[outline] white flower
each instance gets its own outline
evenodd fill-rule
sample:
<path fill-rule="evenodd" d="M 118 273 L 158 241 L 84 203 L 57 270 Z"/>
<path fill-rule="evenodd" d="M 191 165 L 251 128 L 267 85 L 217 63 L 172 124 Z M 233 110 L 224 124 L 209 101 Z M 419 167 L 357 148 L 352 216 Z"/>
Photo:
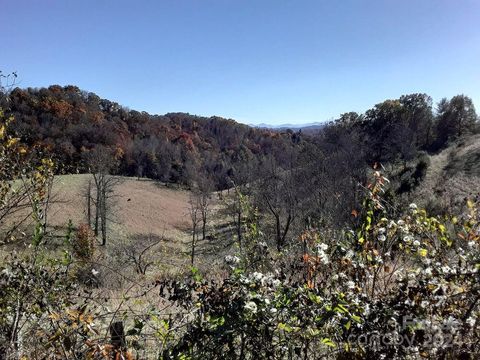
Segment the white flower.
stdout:
<path fill-rule="evenodd" d="M 451 331 L 449 332 L 454 332 L 459 326 L 459 321 L 452 316 L 449 316 L 448 318 L 443 321 L 443 327 L 447 329 Z"/>
<path fill-rule="evenodd" d="M 354 289 L 355 287 L 355 283 L 352 281 L 348 281 L 346 284 L 349 289 Z"/>
<path fill-rule="evenodd" d="M 428 277 L 432 276 L 432 270 L 429 266 L 428 268 L 426 268 L 424 272 L 426 273 L 424 274 L 428 276 Z"/>
<path fill-rule="evenodd" d="M 245 285 L 250 283 L 250 280 L 246 277 L 243 275 L 241 275 L 240 279 L 240 283 L 244 284 Z"/>
<path fill-rule="evenodd" d="M 276 279 L 275 278 L 272 282 L 272 286 L 274 287 L 278 287 L 281 283 L 280 280 Z"/>
<path fill-rule="evenodd" d="M 380 234 L 384 234 L 386 231 L 387 230 L 383 227 L 382 227 L 378 229 L 378 233 Z"/>
<path fill-rule="evenodd" d="M 378 237 L 378 240 L 381 242 L 385 242 L 386 238 L 386 236 L 382 234 L 381 233 Z"/>
<path fill-rule="evenodd" d="M 411 242 L 413 240 L 413 236 L 409 235 L 405 235 L 407 236 L 404 236 L 403 241 L 407 243 Z"/>
<path fill-rule="evenodd" d="M 4 268 L 1 273 L 7 276 L 10 276 L 12 274 L 9 269 L 5 268 Z"/>
<path fill-rule="evenodd" d="M 253 280 L 257 281 L 258 282 L 263 280 L 264 279 L 264 275 L 262 273 L 258 272 L 253 272 L 251 276 Z"/>
<path fill-rule="evenodd" d="M 100 272 L 95 269 L 92 269 L 91 272 L 94 276 L 98 275 L 99 273 Z"/>
<path fill-rule="evenodd" d="M 227 255 L 225 258 L 225 262 L 228 264 L 237 264 L 241 261 L 240 260 L 237 256 Z"/>
<path fill-rule="evenodd" d="M 265 242 L 258 242 L 258 246 L 262 248 L 267 249 L 268 247 L 267 243 Z"/>
<path fill-rule="evenodd" d="M 417 210 L 418 208 L 416 204 L 415 203 L 411 203 L 409 206 L 410 210 Z"/>
<path fill-rule="evenodd" d="M 276 314 L 277 313 L 277 309 L 275 308 L 271 308 L 270 311 L 271 314 Z"/>
<path fill-rule="evenodd" d="M 245 309 L 252 312 L 252 313 L 256 313 L 257 311 L 257 306 L 255 302 L 251 301 L 250 301 L 248 302 L 244 305 L 244 307 Z"/>
<path fill-rule="evenodd" d="M 328 249 L 328 245 L 323 243 L 319 243 L 317 246 L 317 248 L 323 251 L 326 251 Z"/>
<path fill-rule="evenodd" d="M 469 326 L 473 328 L 475 326 L 476 320 L 475 318 L 471 317 L 470 317 L 466 319 L 466 322 Z"/>
<path fill-rule="evenodd" d="M 405 221 L 401 220 L 398 220 L 397 224 L 400 226 L 404 226 L 405 225 Z"/>
<path fill-rule="evenodd" d="M 468 247 L 472 249 L 475 247 L 476 243 L 473 241 L 469 241 L 468 243 Z"/>
<path fill-rule="evenodd" d="M 329 262 L 328 255 L 324 251 L 328 249 L 328 245 L 326 244 L 321 243 L 317 244 L 317 253 L 320 259 L 323 264 L 328 264 Z"/>
<path fill-rule="evenodd" d="M 450 273 L 452 269 L 448 266 L 446 265 L 441 267 L 442 272 L 446 274 Z"/>
<path fill-rule="evenodd" d="M 367 303 L 364 307 L 364 314 L 367 315 L 370 313 L 370 304 Z"/>
<path fill-rule="evenodd" d="M 416 239 L 413 243 L 413 245 L 418 247 L 419 245 L 420 247 L 420 242 L 417 240 Z"/>
<path fill-rule="evenodd" d="M 327 264 L 329 263 L 329 259 L 327 254 L 323 252 L 319 252 L 318 256 L 319 256 L 321 262 L 326 265 Z"/>

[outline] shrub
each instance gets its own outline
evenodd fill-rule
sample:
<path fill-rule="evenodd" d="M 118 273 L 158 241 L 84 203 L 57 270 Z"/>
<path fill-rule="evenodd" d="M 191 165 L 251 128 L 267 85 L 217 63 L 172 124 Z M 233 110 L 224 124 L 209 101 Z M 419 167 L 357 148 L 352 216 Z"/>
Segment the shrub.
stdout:
<path fill-rule="evenodd" d="M 74 254 L 82 261 L 88 261 L 92 260 L 94 255 L 95 249 L 95 237 L 93 232 L 91 228 L 88 224 L 81 224 L 78 228 L 76 235 L 73 240 L 73 244 L 72 245 Z"/>
<path fill-rule="evenodd" d="M 388 218 L 387 205 L 381 197 L 387 180 L 376 171 L 374 182 L 368 186 L 369 194 L 359 215 L 362 221 L 359 227 L 338 234 L 320 229 L 310 230 L 301 237 L 302 256 L 290 258 L 291 264 L 278 262 L 270 273 L 253 272 L 231 264 L 232 273 L 220 283 L 201 280 L 175 283 L 163 294 L 180 309 L 178 316 L 170 318 L 169 328 L 185 327 L 185 331 L 179 332 L 163 350 L 163 358 L 187 358 L 191 359 L 212 358 L 264 359 L 363 358 L 473 358 L 478 351 L 480 336 L 477 328 L 479 312 L 480 224 L 476 205 L 469 200 L 467 213 L 460 216 L 432 217 L 412 203 L 401 217 Z"/>

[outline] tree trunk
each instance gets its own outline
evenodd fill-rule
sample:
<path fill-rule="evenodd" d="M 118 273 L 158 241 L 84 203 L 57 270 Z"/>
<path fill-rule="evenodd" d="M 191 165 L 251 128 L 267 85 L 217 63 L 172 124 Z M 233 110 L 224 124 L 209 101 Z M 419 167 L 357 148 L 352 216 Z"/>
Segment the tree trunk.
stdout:
<path fill-rule="evenodd" d="M 240 249 L 242 248 L 242 241 L 241 224 L 241 210 L 238 210 L 237 215 L 237 236 Z"/>
<path fill-rule="evenodd" d="M 292 221 L 292 217 L 290 213 L 286 221 L 285 228 L 282 235 L 281 240 L 281 245 L 282 249 L 285 245 L 286 243 L 286 236 L 287 234 Z"/>
<path fill-rule="evenodd" d="M 87 222 L 89 227 L 91 227 L 91 188 L 91 180 L 88 181 L 87 194 Z"/>
<path fill-rule="evenodd" d="M 95 214 L 95 219 L 94 232 L 95 236 L 98 236 L 99 232 L 99 221 L 101 209 L 101 193 L 99 184 L 97 179 L 95 180 L 97 189 L 96 194 Z"/>
<path fill-rule="evenodd" d="M 196 225 L 194 225 L 193 228 L 192 240 L 191 251 L 191 264 L 193 267 L 194 263 L 195 252 L 196 240 Z"/>
<path fill-rule="evenodd" d="M 113 346 L 115 350 L 125 350 L 126 348 L 126 341 L 125 337 L 124 326 L 122 321 L 118 321 L 110 325 L 111 343 Z"/>
<path fill-rule="evenodd" d="M 281 238 L 281 229 L 280 220 L 279 216 L 275 214 L 276 226 L 276 236 L 277 250 L 280 251 L 281 251 L 282 247 Z"/>
<path fill-rule="evenodd" d="M 102 245 L 106 245 L 107 229 L 107 222 L 106 218 L 107 213 L 106 194 L 105 178 L 106 177 L 102 176 L 101 187 L 101 223 L 102 241 Z"/>

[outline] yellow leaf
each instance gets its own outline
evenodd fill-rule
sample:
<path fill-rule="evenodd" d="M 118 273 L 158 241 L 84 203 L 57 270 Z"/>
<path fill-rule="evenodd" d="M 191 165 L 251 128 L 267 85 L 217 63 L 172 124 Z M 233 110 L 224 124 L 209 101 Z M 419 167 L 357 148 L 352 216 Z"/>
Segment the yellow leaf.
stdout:
<path fill-rule="evenodd" d="M 3 139 L 5 135 L 5 126 L 1 125 L 3 126 L 0 126 L 0 139 Z"/>
<path fill-rule="evenodd" d="M 49 316 L 50 319 L 54 320 L 58 320 L 60 319 L 60 315 L 57 313 L 51 313 Z"/>
<path fill-rule="evenodd" d="M 6 146 L 7 148 L 12 147 L 16 144 L 18 143 L 19 139 L 17 138 L 12 138 L 8 140 Z"/>
<path fill-rule="evenodd" d="M 474 207 L 474 202 L 472 200 L 468 199 L 467 202 L 467 206 L 470 210 L 471 209 Z"/>

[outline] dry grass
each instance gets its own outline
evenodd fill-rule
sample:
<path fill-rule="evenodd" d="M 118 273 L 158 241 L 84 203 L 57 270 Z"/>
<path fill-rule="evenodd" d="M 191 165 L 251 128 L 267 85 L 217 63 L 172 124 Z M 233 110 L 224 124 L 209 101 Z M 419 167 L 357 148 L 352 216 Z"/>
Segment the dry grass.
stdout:
<path fill-rule="evenodd" d="M 112 237 L 129 237 L 135 234 L 152 234 L 169 237 L 178 237 L 184 235 L 184 231 L 189 225 L 188 214 L 187 216 L 189 191 L 171 189 L 152 180 L 139 180 L 123 177 L 115 190 L 115 202 L 111 216 L 113 227 Z M 67 175 L 56 177 L 53 189 L 54 202 L 49 213 L 50 225 L 54 227 L 65 226 L 70 219 L 75 224 L 85 222 L 86 206 L 82 196 L 82 192 L 88 181 L 90 175 Z"/>
<path fill-rule="evenodd" d="M 117 262 L 115 257 L 125 244 L 146 236 L 161 238 L 161 242 L 150 251 L 154 251 L 155 265 L 151 271 L 157 274 L 177 273 L 186 270 L 190 267 L 191 227 L 189 213 L 189 203 L 190 191 L 167 185 L 152 180 L 123 177 L 119 177 L 119 182 L 115 189 L 115 195 L 109 219 L 107 247 L 97 247 L 102 262 Z M 83 195 L 91 176 L 87 174 L 55 176 L 52 190 L 51 203 L 48 213 L 48 230 L 51 236 L 47 245 L 53 252 L 59 252 L 63 247 L 62 243 L 70 220 L 75 228 L 82 223 L 86 223 L 86 202 Z M 213 194 L 207 226 L 208 239 L 202 241 L 200 233 L 197 246 L 195 266 L 205 271 L 211 271 L 223 263 L 224 255 L 234 252 L 231 220 L 225 210 L 225 200 L 219 200 L 218 194 Z M 2 256 L 14 250 L 25 250 L 30 241 L 28 237 L 1 248 Z M 133 270 L 124 264 L 119 263 L 114 266 L 121 272 L 130 272 Z M 25 227 L 21 229 L 28 235 L 32 232 Z M 8 221 L 12 224 L 17 219 L 13 218 Z"/>
<path fill-rule="evenodd" d="M 480 135 L 473 135 L 457 143 L 453 144 L 438 154 L 430 157 L 431 162 L 427 172 L 426 176 L 421 185 L 417 188 L 413 197 L 419 204 L 423 206 L 435 204 L 437 208 L 442 208 L 446 210 L 463 206 L 466 198 L 473 198 L 479 195 L 480 183 Z"/>

